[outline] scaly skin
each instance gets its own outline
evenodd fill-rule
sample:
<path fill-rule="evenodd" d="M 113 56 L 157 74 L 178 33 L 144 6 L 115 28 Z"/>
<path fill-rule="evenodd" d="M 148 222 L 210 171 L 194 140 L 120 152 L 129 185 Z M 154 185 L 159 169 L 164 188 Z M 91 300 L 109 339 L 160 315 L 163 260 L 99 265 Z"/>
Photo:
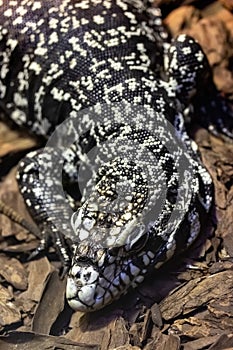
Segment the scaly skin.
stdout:
<path fill-rule="evenodd" d="M 1 107 L 10 119 L 18 125 L 48 140 L 47 148 L 28 154 L 20 163 L 17 178 L 27 206 L 42 232 L 41 244 L 35 254 L 46 248 L 50 242 L 55 246 L 64 264 L 64 273 L 68 270 L 67 297 L 69 304 L 76 310 L 93 311 L 106 305 L 143 281 L 146 275 L 192 243 L 200 231 L 199 213 L 209 210 L 212 201 L 210 176 L 200 162 L 195 144 L 190 139 L 185 131 L 183 116 L 208 69 L 208 63 L 200 47 L 192 38 L 182 35 L 170 43 L 162 25 L 159 10 L 142 1 L 98 0 L 19 1 L 0 2 L 0 13 Z M 73 188 L 65 198 L 61 181 L 62 167 L 66 184 L 80 185 L 81 208 L 76 205 Z M 71 220 L 71 205 L 75 211 Z M 85 171 L 88 167 L 89 176 Z"/>

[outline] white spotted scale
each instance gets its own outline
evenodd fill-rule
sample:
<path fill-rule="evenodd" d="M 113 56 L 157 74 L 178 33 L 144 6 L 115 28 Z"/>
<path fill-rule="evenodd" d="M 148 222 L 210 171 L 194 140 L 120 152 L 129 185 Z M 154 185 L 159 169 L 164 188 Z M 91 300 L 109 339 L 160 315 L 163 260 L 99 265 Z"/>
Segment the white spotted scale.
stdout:
<path fill-rule="evenodd" d="M 192 243 L 200 231 L 200 212 L 208 212 L 212 201 L 210 176 L 202 165 L 197 154 L 197 148 L 187 135 L 184 125 L 184 114 L 208 66 L 205 56 L 199 46 L 192 38 L 182 35 L 170 43 L 163 27 L 159 10 L 151 5 L 149 1 L 131 0 L 10 0 L 0 2 L 0 107 L 11 121 L 45 140 L 46 147 L 28 154 L 20 163 L 17 178 L 27 206 L 42 232 L 41 244 L 34 255 L 46 248 L 50 242 L 54 245 L 64 264 L 64 272 L 68 271 L 67 298 L 72 308 L 86 312 L 101 308 L 143 281 L 147 274 Z"/>

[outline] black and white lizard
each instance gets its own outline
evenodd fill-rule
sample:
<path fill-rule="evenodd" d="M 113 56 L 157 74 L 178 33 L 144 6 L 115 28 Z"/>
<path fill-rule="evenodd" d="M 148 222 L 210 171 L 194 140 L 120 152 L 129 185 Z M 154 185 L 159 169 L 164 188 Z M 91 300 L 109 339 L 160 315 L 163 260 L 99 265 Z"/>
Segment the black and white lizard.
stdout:
<path fill-rule="evenodd" d="M 66 298 L 72 308 L 86 312 L 101 308 L 143 281 L 146 275 L 192 243 L 200 231 L 200 216 L 202 212 L 208 212 L 212 201 L 210 176 L 200 162 L 195 143 L 188 137 L 184 125 L 184 116 L 187 112 L 191 99 L 200 87 L 208 69 L 207 60 L 200 47 L 193 39 L 184 35 L 179 36 L 169 44 L 167 35 L 162 25 L 160 11 L 148 2 L 137 0 L 0 0 L 0 107 L 7 117 L 18 125 L 49 141 L 44 149 L 29 153 L 20 163 L 17 177 L 22 194 L 33 217 L 40 227 L 43 236 L 37 252 L 41 251 L 51 244 L 58 250 L 68 274 Z M 75 207 L 77 201 L 81 200 L 81 207 Z M 76 210 L 71 219 L 71 207 Z M 63 186 L 60 180 L 63 172 Z"/>

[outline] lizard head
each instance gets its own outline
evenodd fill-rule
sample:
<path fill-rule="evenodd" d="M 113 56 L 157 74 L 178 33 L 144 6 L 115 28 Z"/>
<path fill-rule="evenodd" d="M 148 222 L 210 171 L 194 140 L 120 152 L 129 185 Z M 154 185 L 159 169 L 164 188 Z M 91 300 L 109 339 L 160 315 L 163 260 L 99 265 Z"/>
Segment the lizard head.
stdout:
<path fill-rule="evenodd" d="M 134 287 L 144 280 L 144 275 L 147 270 L 146 266 L 152 263 L 154 255 L 152 252 L 146 253 L 143 249 L 148 239 L 148 235 L 138 231 L 138 236 L 142 235 L 140 238 L 136 237 L 135 241 L 121 247 L 109 248 L 104 248 L 98 247 L 90 243 L 89 244 L 81 243 L 76 247 L 71 267 L 68 274 L 66 293 L 67 299 L 69 304 L 74 310 L 78 310 L 84 312 L 94 311 L 107 305 L 127 292 L 129 287 Z"/>
<path fill-rule="evenodd" d="M 141 210 L 144 206 L 147 198 L 147 191 L 146 182 L 137 173 L 133 176 L 131 181 L 141 181 L 133 186 L 134 190 L 130 189 L 128 185 L 124 188 L 124 179 L 122 179 L 121 192 L 117 191 L 116 187 L 120 180 L 109 167 L 109 174 L 104 174 L 80 209 L 72 216 L 71 224 L 75 233 L 74 254 L 70 270 L 68 274 L 67 287 L 66 293 L 68 302 L 73 309 L 86 312 L 99 309 L 116 299 L 126 292 L 130 286 L 135 286 L 144 279 L 145 266 L 149 265 L 154 255 L 149 256 L 143 251 L 148 239 L 147 229 L 141 219 Z"/>

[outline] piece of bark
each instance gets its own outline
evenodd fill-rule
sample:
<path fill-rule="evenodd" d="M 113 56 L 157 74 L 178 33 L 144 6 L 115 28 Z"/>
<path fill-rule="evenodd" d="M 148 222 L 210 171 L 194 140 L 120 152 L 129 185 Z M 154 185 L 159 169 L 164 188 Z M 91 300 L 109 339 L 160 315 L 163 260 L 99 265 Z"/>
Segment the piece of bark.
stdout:
<path fill-rule="evenodd" d="M 184 28 L 186 29 L 191 27 L 198 22 L 201 18 L 201 11 L 192 6 L 181 6 L 181 7 L 173 11 L 166 17 L 164 21 L 165 25 L 169 28 L 169 30 L 173 37 L 174 37 L 180 33 Z"/>
<path fill-rule="evenodd" d="M 142 331 L 142 324 L 140 323 L 133 323 L 129 330 L 130 340 L 131 338 L 131 343 L 137 346 L 141 346 L 141 340 L 140 336 Z"/>
<path fill-rule="evenodd" d="M 28 283 L 27 278 L 27 273 L 24 266 L 16 259 L 14 258 L 10 258 L 10 259 L 6 256 L 1 254 L 0 257 L 0 267 L 1 265 L 0 275 L 4 277 L 5 280 L 17 289 L 22 290 L 26 290 L 27 288 Z"/>
<path fill-rule="evenodd" d="M 141 343 L 144 343 L 146 339 L 148 339 L 151 333 L 153 323 L 152 322 L 151 315 L 151 311 L 152 310 L 148 309 L 145 314 L 144 319 L 142 326 L 141 335 Z"/>
<path fill-rule="evenodd" d="M 28 289 L 19 296 L 20 299 L 29 299 L 38 303 L 41 298 L 48 276 L 50 275 L 53 270 L 52 266 L 51 265 L 46 257 L 45 257 L 38 260 L 31 261 L 28 265 Z"/>
<path fill-rule="evenodd" d="M 18 185 L 16 179 L 16 175 L 17 167 L 14 167 L 4 179 L 0 185 L 0 199 L 8 206 L 18 213 L 22 217 L 27 220 L 30 224 L 36 226 L 29 214 L 24 201 L 22 197 L 19 192 Z M 23 228 L 4 215 L 0 213 L 0 236 L 5 237 L 15 236 L 18 237 L 18 240 L 24 240 L 28 241 L 32 240 L 34 236 L 30 235 L 28 231 Z"/>
<path fill-rule="evenodd" d="M 14 301 L 13 294 L 7 289 L 0 285 L 0 330 L 2 331 L 5 326 L 16 324 L 16 323 L 21 322 L 21 315 L 20 311 Z"/>
<path fill-rule="evenodd" d="M 31 332 L 12 332 L 5 336 L 0 336 L 0 346 L 1 350 L 17 350 L 21 349 L 26 350 L 47 350 L 51 349 L 70 350 L 97 350 L 101 349 L 96 345 L 86 344 L 81 344 L 67 339 L 63 337 L 48 336 L 46 335 L 38 334 Z"/>
<path fill-rule="evenodd" d="M 228 10 L 233 11 L 233 1 L 231 0 L 218 0 L 223 4 L 221 5 L 225 6 Z"/>
<path fill-rule="evenodd" d="M 65 294 L 66 283 L 66 279 L 61 279 L 57 271 L 53 271 L 49 276 L 43 292 L 42 296 L 36 309 L 32 324 L 32 330 L 36 333 L 46 334 L 50 334 L 51 328 L 58 316 L 64 308 Z"/>
<path fill-rule="evenodd" d="M 163 324 L 161 312 L 158 304 L 156 303 L 154 303 L 151 308 L 151 317 L 152 321 L 156 327 L 162 328 Z"/>
<path fill-rule="evenodd" d="M 157 337 L 149 342 L 148 343 L 143 349 L 144 350 L 179 350 L 180 348 L 180 341 L 178 337 L 173 335 L 166 335 L 159 332 L 157 333 Z"/>
<path fill-rule="evenodd" d="M 219 336 L 219 337 L 215 342 L 209 349 L 210 350 L 219 350 L 226 349 L 231 350 L 233 347 L 233 334 L 223 334 Z"/>
<path fill-rule="evenodd" d="M 216 231 L 216 235 L 222 237 L 224 246 L 230 256 L 233 256 L 233 250 L 232 229 L 232 223 L 233 203 L 233 187 L 229 192 L 226 197 L 226 208 L 224 211 L 224 213 Z"/>
<path fill-rule="evenodd" d="M 140 350 L 142 349 L 136 346 L 134 346 L 127 344 L 129 345 L 125 345 L 112 349 L 115 350 Z"/>
<path fill-rule="evenodd" d="M 215 235 L 223 239 L 223 245 L 229 255 L 233 256 L 232 226 L 233 200 L 233 189 L 231 185 L 233 174 L 233 146 L 231 143 L 227 144 L 221 140 L 214 137 L 210 137 L 210 145 L 211 150 L 209 149 L 200 148 L 204 162 L 208 169 L 212 177 L 214 183 L 215 197 L 216 213 L 216 217 L 218 225 Z M 200 136 L 197 132 L 196 137 L 196 141 L 199 143 Z"/>
<path fill-rule="evenodd" d="M 231 333 L 233 324 L 232 319 L 225 318 L 225 323 L 222 317 L 220 318 L 217 317 L 208 310 L 206 310 L 196 314 L 196 316 L 192 316 L 185 318 L 177 319 L 171 327 L 172 331 L 179 335 L 181 337 L 189 337 L 193 339 L 218 335 L 222 333 Z"/>
<path fill-rule="evenodd" d="M 106 310 L 101 310 L 93 314 L 83 314 L 79 312 L 74 313 L 70 325 L 72 328 L 66 335 L 67 338 L 80 342 L 84 343 L 88 343 L 93 342 L 100 345 L 100 350 L 106 350 L 113 349 L 120 346 L 125 346 L 130 344 L 130 339 L 128 331 L 127 332 L 126 322 L 123 318 L 116 314 L 107 313 Z"/>
<path fill-rule="evenodd" d="M 162 315 L 162 317 L 166 320 L 174 319 L 182 314 L 184 315 L 188 314 L 198 308 L 207 305 L 210 301 L 224 299 L 228 298 L 231 294 L 233 286 L 233 271 L 227 270 L 216 274 L 201 278 L 197 278 L 188 282 L 188 283 L 183 286 L 178 288 L 175 292 L 173 292 L 160 303 L 160 308 Z"/>
<path fill-rule="evenodd" d="M 27 242 L 25 242 L 17 244 L 13 243 L 13 244 L 8 243 L 3 241 L 2 244 L 0 242 L 0 250 L 6 253 L 24 253 L 29 252 L 27 253 L 34 251 L 38 247 L 39 243 L 37 239 L 35 239 L 31 238 L 34 240 Z"/>
<path fill-rule="evenodd" d="M 6 156 L 6 155 L 10 153 L 32 148 L 33 147 L 38 143 L 35 139 L 36 138 L 31 137 L 18 129 L 13 130 L 13 129 L 9 127 L 6 123 L 2 122 L 0 122 L 0 157 Z"/>
<path fill-rule="evenodd" d="M 182 349 L 185 350 L 202 350 L 209 349 L 209 347 L 219 339 L 219 335 L 215 335 L 217 336 L 203 337 L 202 338 L 187 342 L 182 344 Z"/>

